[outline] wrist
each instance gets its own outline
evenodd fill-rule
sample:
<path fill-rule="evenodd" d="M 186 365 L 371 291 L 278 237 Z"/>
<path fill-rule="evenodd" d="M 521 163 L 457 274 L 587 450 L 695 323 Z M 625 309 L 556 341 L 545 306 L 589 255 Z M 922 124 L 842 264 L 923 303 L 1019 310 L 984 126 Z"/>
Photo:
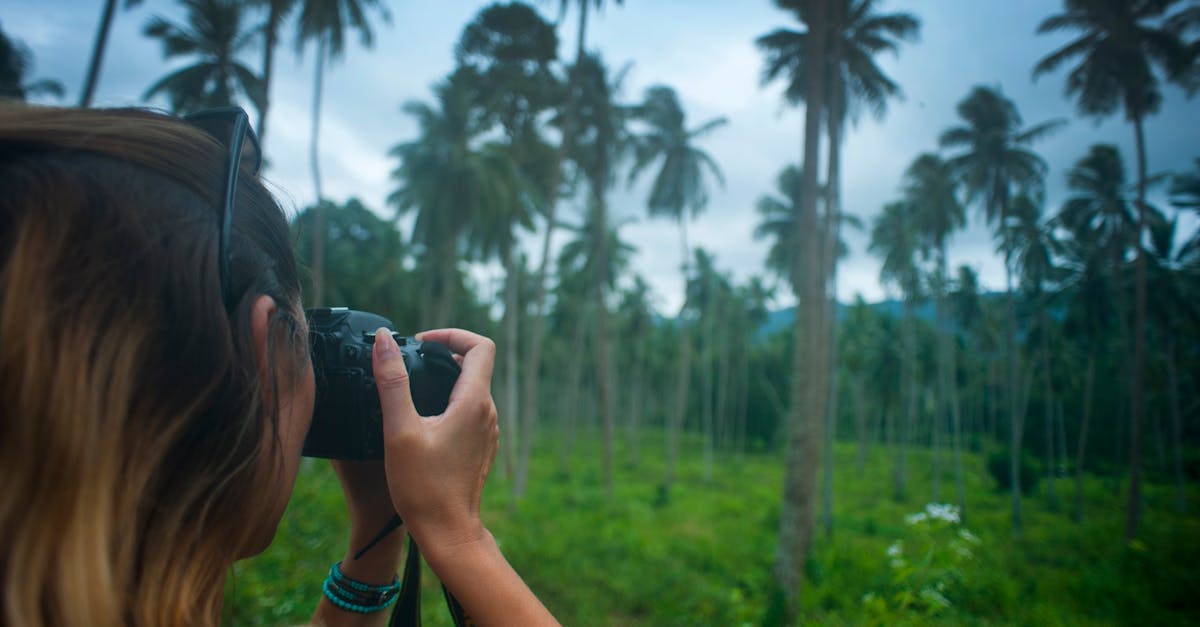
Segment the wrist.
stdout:
<path fill-rule="evenodd" d="M 423 533 L 413 531 L 413 536 L 427 562 L 436 573 L 443 567 L 457 563 L 469 563 L 487 552 L 498 550 L 498 546 L 491 532 L 480 523 L 471 527 L 452 530 L 442 528 L 427 530 Z"/>

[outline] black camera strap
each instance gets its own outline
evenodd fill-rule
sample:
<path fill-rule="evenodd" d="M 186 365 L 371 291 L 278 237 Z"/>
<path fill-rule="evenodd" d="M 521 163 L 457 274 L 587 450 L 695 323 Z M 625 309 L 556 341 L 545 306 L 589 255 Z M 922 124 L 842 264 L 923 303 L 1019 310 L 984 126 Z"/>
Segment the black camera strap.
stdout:
<path fill-rule="evenodd" d="M 389 627 L 421 627 L 420 596 L 421 560 L 418 546 L 410 535 L 403 574 L 401 578 L 401 589 L 388 623 Z M 456 627 L 468 627 L 474 625 L 462 606 L 443 584 L 442 589 L 449 612 Z M 355 559 L 359 558 L 385 537 L 403 524 L 400 516 L 395 516 L 366 546 L 356 552 Z"/>

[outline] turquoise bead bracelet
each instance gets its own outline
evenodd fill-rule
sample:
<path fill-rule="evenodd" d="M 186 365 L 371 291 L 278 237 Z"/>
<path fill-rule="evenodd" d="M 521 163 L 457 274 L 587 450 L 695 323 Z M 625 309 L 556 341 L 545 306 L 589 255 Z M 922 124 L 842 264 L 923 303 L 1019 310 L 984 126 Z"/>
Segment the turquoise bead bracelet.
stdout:
<path fill-rule="evenodd" d="M 341 573 L 340 562 L 333 565 L 323 585 L 323 594 L 336 606 L 347 611 L 364 614 L 376 612 L 385 609 L 395 602 L 398 597 L 400 586 L 399 579 L 394 577 L 392 584 L 375 586 L 354 580 Z"/>

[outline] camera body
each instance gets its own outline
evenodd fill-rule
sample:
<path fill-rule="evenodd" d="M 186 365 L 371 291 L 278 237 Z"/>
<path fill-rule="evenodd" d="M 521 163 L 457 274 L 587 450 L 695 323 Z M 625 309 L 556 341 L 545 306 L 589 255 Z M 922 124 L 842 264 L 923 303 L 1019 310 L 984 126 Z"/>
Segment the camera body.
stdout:
<path fill-rule="evenodd" d="M 382 326 L 392 331 L 408 370 L 413 403 L 421 416 L 437 415 L 445 410 L 452 389 L 461 370 L 448 348 L 438 342 L 424 342 L 397 334 L 390 320 L 375 314 L 339 307 L 308 309 L 309 339 L 316 386 L 316 394 L 313 418 L 303 449 L 303 456 L 350 460 L 383 460 L 383 433 L 381 408 L 372 368 L 373 347 L 376 330 Z"/>

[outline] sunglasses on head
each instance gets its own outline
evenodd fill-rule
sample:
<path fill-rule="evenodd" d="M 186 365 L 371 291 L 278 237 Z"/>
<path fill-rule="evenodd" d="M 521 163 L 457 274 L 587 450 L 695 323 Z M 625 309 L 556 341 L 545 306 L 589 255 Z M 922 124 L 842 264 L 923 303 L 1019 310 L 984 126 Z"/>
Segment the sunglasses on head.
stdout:
<path fill-rule="evenodd" d="M 247 164 L 252 174 L 257 175 L 262 163 L 262 153 L 258 139 L 250 125 L 247 113 L 239 107 L 221 107 L 199 111 L 182 117 L 185 122 L 213 137 L 228 151 L 224 174 L 224 191 L 221 209 L 218 261 L 222 299 L 227 312 L 232 313 L 236 304 L 230 283 L 229 257 L 231 221 L 240 169 L 243 162 Z"/>

